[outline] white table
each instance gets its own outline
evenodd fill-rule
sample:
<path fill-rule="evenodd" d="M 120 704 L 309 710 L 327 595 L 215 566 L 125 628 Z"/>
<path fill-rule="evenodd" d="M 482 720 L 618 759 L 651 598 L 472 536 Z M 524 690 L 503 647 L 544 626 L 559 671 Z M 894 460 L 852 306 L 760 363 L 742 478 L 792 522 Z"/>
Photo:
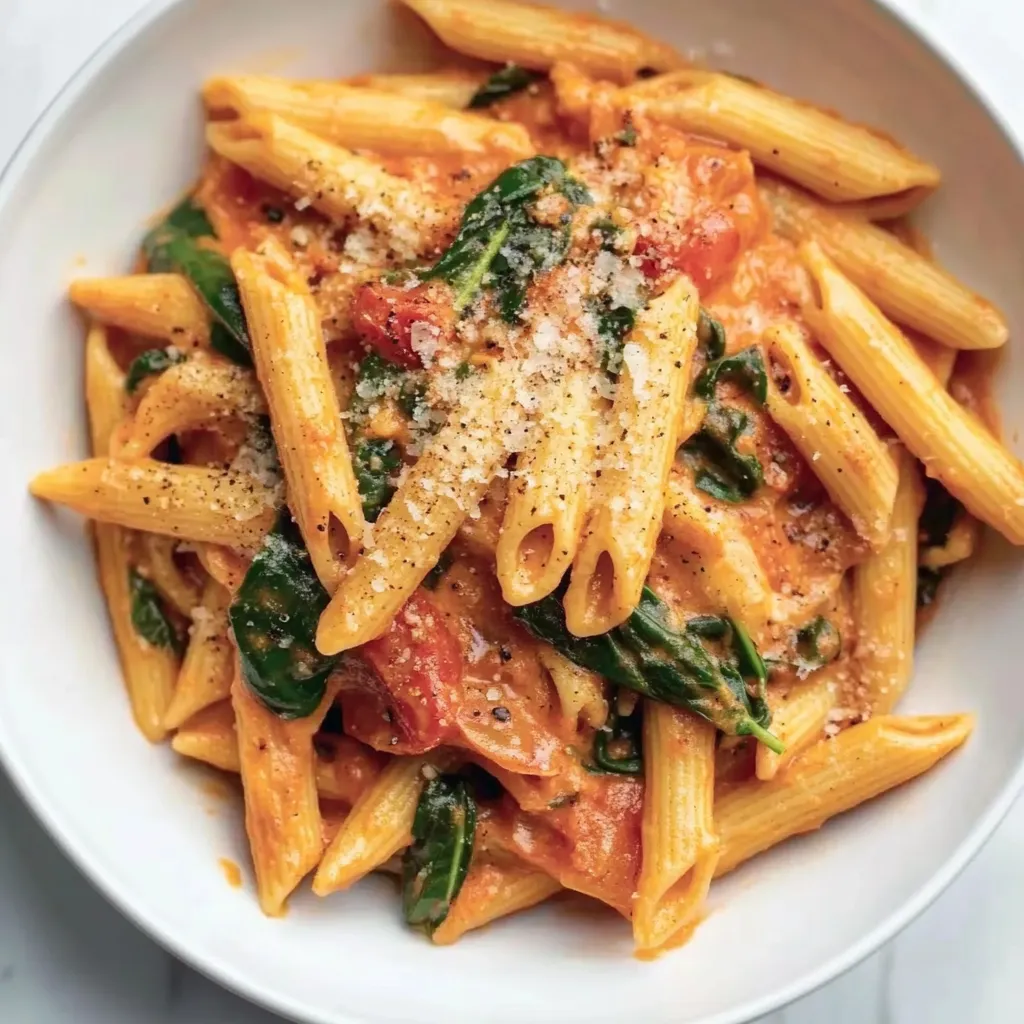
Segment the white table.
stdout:
<path fill-rule="evenodd" d="M 0 1023 L 17 1024 L 272 1024 L 280 1019 L 241 1000 L 179 963 L 124 919 L 98 895 L 41 830 L 0 771 Z M 1019 1024 L 1024 1018 L 1024 801 L 1020 801 L 990 843 L 938 902 L 893 943 L 839 980 L 761 1023 L 771 1024 Z M 97 45 L 142 5 L 145 0 L 0 0 L 0 165 L 4 162 L 41 108 Z M 889 0 L 941 33 L 987 92 L 1001 100 L 1020 139 L 1024 137 L 1024 0 Z"/>

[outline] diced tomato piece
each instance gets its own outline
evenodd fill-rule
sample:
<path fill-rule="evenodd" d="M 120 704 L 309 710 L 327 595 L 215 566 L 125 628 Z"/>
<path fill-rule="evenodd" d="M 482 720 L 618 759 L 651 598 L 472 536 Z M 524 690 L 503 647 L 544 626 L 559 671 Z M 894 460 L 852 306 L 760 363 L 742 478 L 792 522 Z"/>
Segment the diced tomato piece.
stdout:
<path fill-rule="evenodd" d="M 711 207 L 703 210 L 693 219 L 677 228 L 638 238 L 633 254 L 642 257 L 640 269 L 648 278 L 657 278 L 664 273 L 677 272 L 685 273 L 701 288 L 720 280 L 739 256 L 742 242 L 740 232 L 734 221 L 721 208 Z"/>
<path fill-rule="evenodd" d="M 383 635 L 359 648 L 358 653 L 371 670 L 371 690 L 342 692 L 343 713 L 346 732 L 372 746 L 394 752 L 411 753 L 429 750 L 458 736 L 456 713 L 463 698 L 463 663 L 459 643 L 426 593 L 420 589 L 410 599 Z"/>
<path fill-rule="evenodd" d="M 424 366 L 424 353 L 449 344 L 454 336 L 455 316 L 447 286 L 432 284 L 420 284 L 410 289 L 377 281 L 360 286 L 353 301 L 353 328 L 361 338 L 387 360 L 409 368 Z"/>

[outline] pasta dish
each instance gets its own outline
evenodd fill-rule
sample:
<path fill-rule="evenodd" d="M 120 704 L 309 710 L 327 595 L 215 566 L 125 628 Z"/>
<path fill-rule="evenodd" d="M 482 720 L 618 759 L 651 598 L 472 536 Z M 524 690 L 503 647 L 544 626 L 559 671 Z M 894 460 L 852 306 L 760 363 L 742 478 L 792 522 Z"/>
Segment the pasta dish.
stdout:
<path fill-rule="evenodd" d="M 502 0 L 403 0 L 450 49 L 449 66 L 433 72 L 308 81 L 247 74 L 216 75 L 203 84 L 207 149 L 197 182 L 150 223 L 131 274 L 74 280 L 69 297 L 86 314 L 85 379 L 92 457 L 39 473 L 30 491 L 88 517 L 132 714 L 145 738 L 240 778 L 256 891 L 264 913 L 277 915 L 306 876 L 323 898 L 378 870 L 399 875 L 405 921 L 440 944 L 570 889 L 608 905 L 628 921 L 642 955 L 680 943 L 702 919 L 712 882 L 761 852 L 928 770 L 971 734 L 970 714 L 896 714 L 913 669 L 915 635 L 953 566 L 973 555 L 983 523 L 1024 544 L 1024 470 L 1002 442 L 986 388 L 993 352 L 1008 340 L 1003 315 L 944 269 L 905 217 L 940 185 L 940 171 L 883 134 L 738 75 L 693 66 L 670 47 L 620 23 Z"/>

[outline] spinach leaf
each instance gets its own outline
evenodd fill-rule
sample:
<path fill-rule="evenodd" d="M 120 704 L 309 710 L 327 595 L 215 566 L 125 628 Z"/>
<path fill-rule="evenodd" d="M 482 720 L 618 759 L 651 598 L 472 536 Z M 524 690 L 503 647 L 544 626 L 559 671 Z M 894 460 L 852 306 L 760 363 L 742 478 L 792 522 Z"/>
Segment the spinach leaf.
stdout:
<path fill-rule="evenodd" d="M 330 598 L 318 580 L 299 532 L 286 509 L 257 553 L 231 605 L 229 614 L 245 681 L 255 696 L 270 710 L 283 719 L 303 718 L 315 712 L 325 691 L 327 678 L 339 658 L 323 656 L 317 651 L 314 640 L 319 617 Z"/>
<path fill-rule="evenodd" d="M 525 89 L 541 77 L 539 73 L 528 70 L 516 64 L 509 64 L 500 70 L 494 73 L 478 88 L 469 101 L 467 109 L 480 109 L 488 107 L 498 101 Z"/>
<path fill-rule="evenodd" d="M 959 500 L 953 497 L 939 480 L 928 477 L 925 482 L 926 492 L 926 500 L 919 521 L 919 537 L 923 547 L 941 547 L 945 545 L 952 527 L 963 507 Z"/>
<path fill-rule="evenodd" d="M 362 504 L 364 516 L 368 522 L 375 522 L 394 494 L 395 486 L 389 481 L 402 464 L 401 455 L 397 445 L 391 439 L 377 438 L 363 438 L 355 447 L 353 458 L 354 469 Z"/>
<path fill-rule="evenodd" d="M 839 631 L 826 617 L 818 616 L 796 631 L 794 642 L 794 648 L 796 656 L 795 666 L 799 674 L 806 674 L 822 667 L 837 658 L 841 652 L 841 636 Z"/>
<path fill-rule="evenodd" d="M 226 356 L 243 365 L 251 365 L 251 346 L 239 290 L 228 260 L 217 251 L 201 246 L 200 239 L 216 237 L 205 212 L 188 196 L 159 224 L 145 236 L 142 246 L 151 273 L 178 272 L 187 278 L 211 313 L 215 321 L 211 329 L 211 345 Z"/>
<path fill-rule="evenodd" d="M 444 921 L 465 880 L 472 855 L 476 823 L 476 805 L 465 780 L 455 776 L 440 776 L 429 781 L 420 797 L 412 827 L 413 840 L 403 856 L 403 907 L 406 920 L 410 925 L 423 928 L 429 934 Z"/>
<path fill-rule="evenodd" d="M 697 330 L 698 343 L 703 351 L 708 362 L 718 360 L 724 355 L 726 347 L 726 336 L 724 328 L 720 322 L 701 307 L 699 314 Z"/>
<path fill-rule="evenodd" d="M 939 588 L 945 576 L 945 569 L 934 569 L 919 565 L 917 576 L 916 603 L 918 609 L 928 607 L 934 603 L 937 597 Z"/>
<path fill-rule="evenodd" d="M 767 399 L 767 378 L 763 360 L 760 350 L 757 346 L 751 346 L 730 356 L 721 357 L 707 366 L 698 377 L 694 384 L 695 393 L 708 400 L 714 399 L 718 383 L 724 379 L 736 380 L 746 388 L 761 406 Z"/>
<path fill-rule="evenodd" d="M 170 367 L 182 361 L 185 357 L 180 353 L 173 354 L 166 349 L 154 348 L 146 351 L 135 357 L 129 366 L 126 373 L 124 386 L 127 394 L 132 395 L 146 377 L 161 373 Z"/>
<path fill-rule="evenodd" d="M 440 583 L 444 575 L 452 565 L 453 559 L 447 548 L 441 555 L 438 561 L 429 571 L 421 584 L 429 590 L 435 590 Z"/>
<path fill-rule="evenodd" d="M 701 643 L 701 635 L 685 628 L 677 631 L 669 622 L 668 609 L 650 589 L 645 587 L 639 604 L 626 622 L 606 633 L 591 637 L 575 637 L 567 630 L 561 597 L 566 585 L 565 580 L 557 591 L 540 601 L 516 609 L 514 614 L 534 636 L 548 643 L 577 664 L 599 673 L 615 685 L 628 687 L 649 698 L 689 709 L 712 722 L 718 729 L 732 735 L 752 735 L 773 750 L 782 751 L 781 743 L 767 729 L 771 719 L 762 695 L 767 672 L 750 638 L 731 619 L 713 623 L 713 628 L 732 638 L 733 649 L 742 652 L 742 658 L 717 658 Z M 755 675 L 756 695 L 752 701 L 743 678 L 743 669 Z M 699 621 L 705 630 L 711 625 L 705 616 Z"/>
<path fill-rule="evenodd" d="M 420 371 L 407 370 L 385 359 L 376 352 L 371 351 L 360 361 L 349 411 L 357 417 L 364 416 L 371 405 L 385 398 L 393 398 L 403 413 L 413 418 L 425 403 L 427 381 L 425 375 Z"/>
<path fill-rule="evenodd" d="M 632 713 L 627 716 L 619 715 L 615 708 L 615 699 L 613 695 L 608 718 L 604 726 L 595 732 L 593 747 L 593 766 L 588 766 L 591 771 L 599 773 L 631 775 L 638 776 L 643 774 L 642 743 L 642 704 L 638 701 Z M 609 750 L 609 742 L 626 751 L 619 755 L 613 755 Z"/>
<path fill-rule="evenodd" d="M 128 569 L 129 590 L 131 605 L 131 620 L 136 633 L 145 641 L 153 646 L 167 648 L 179 655 L 183 649 L 182 639 L 167 615 L 157 589 L 152 583 L 133 568 Z"/>
<path fill-rule="evenodd" d="M 740 503 L 755 492 L 763 482 L 763 469 L 755 454 L 745 455 L 738 450 L 736 442 L 749 431 L 749 418 L 740 410 L 715 401 L 709 404 L 701 429 L 681 447 L 680 452 L 694 470 L 696 487 L 718 499 L 732 503 Z"/>
<path fill-rule="evenodd" d="M 455 311 L 460 312 L 471 304 L 482 289 L 494 291 L 501 317 L 507 322 L 516 323 L 529 284 L 536 275 L 563 262 L 570 243 L 570 215 L 566 213 L 560 226 L 551 226 L 537 221 L 530 210 L 531 205 L 548 187 L 566 198 L 571 210 L 590 202 L 590 196 L 582 185 L 568 174 L 564 163 L 556 157 L 536 156 L 509 167 L 467 205 L 456 238 L 434 266 L 419 274 L 422 280 L 442 279 L 453 288 Z"/>

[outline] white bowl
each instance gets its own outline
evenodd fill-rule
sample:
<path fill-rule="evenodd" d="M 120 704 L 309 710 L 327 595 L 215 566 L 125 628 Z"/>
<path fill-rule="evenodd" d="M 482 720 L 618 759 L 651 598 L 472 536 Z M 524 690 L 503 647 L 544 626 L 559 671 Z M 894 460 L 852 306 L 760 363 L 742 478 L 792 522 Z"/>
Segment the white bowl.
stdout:
<path fill-rule="evenodd" d="M 82 524 L 32 502 L 24 486 L 34 471 L 85 453 L 81 385 L 82 328 L 63 297 L 74 272 L 118 273 L 128 266 L 147 218 L 195 176 L 202 149 L 197 91 L 205 75 L 231 68 L 323 75 L 430 65 L 431 37 L 412 17 L 373 0 L 182 0 L 154 4 L 94 56 L 37 125 L 0 182 L 0 304 L 6 349 L 0 404 L 5 538 L 0 651 L 0 752 L 16 784 L 55 837 L 112 900 L 170 949 L 230 987 L 287 1015 L 318 1022 L 622 1022 L 722 1024 L 745 1021 L 800 995 L 867 955 L 935 897 L 991 833 L 1022 781 L 1024 710 L 1017 631 L 1024 617 L 1020 558 L 990 537 L 981 560 L 955 576 L 920 648 L 907 711 L 975 710 L 979 727 L 967 746 L 922 779 L 758 860 L 714 887 L 710 913 L 689 945 L 649 964 L 631 958 L 629 931 L 613 916 L 550 906 L 474 934 L 454 948 L 436 949 L 403 927 L 390 881 L 375 878 L 323 902 L 302 894 L 283 921 L 263 918 L 251 888 L 230 889 L 217 866 L 221 856 L 248 863 L 238 806 L 210 795 L 207 776 L 141 739 L 132 726 Z M 976 97 L 923 42 L 868 0 L 717 0 L 634 0 L 611 11 L 682 47 L 706 47 L 714 60 L 887 130 L 942 167 L 946 184 L 923 218 L 949 267 L 1003 306 L 1019 338 L 1024 318 L 1018 249 L 1024 233 L 1024 170 L 1013 148 Z M 1013 344 L 997 381 L 1008 437 L 1015 442 L 1024 417 L 1024 352 Z"/>

